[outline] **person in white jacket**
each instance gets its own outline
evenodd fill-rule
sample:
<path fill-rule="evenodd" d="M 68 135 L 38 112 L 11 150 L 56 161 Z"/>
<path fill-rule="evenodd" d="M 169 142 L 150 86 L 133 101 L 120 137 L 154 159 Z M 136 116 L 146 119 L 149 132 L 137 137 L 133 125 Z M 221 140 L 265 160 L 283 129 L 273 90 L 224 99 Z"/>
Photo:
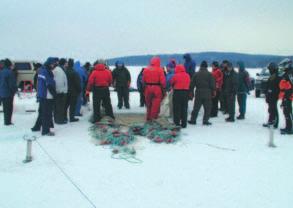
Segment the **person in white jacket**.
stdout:
<path fill-rule="evenodd" d="M 56 67 L 53 72 L 54 76 L 54 79 L 56 83 L 56 93 L 57 93 L 55 101 L 54 114 L 54 120 L 56 124 L 65 124 L 67 123 L 66 118 L 65 108 L 66 102 L 66 98 L 68 91 L 68 82 L 67 77 L 64 71 L 66 67 L 66 62 L 68 62 L 64 59 L 60 59 L 59 64 L 60 65 Z"/>

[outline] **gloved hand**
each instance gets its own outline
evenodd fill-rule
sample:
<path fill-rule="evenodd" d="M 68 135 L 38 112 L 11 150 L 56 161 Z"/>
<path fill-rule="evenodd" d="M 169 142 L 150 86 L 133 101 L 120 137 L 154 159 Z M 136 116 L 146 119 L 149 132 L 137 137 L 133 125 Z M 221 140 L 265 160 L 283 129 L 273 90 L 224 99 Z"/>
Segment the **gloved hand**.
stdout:
<path fill-rule="evenodd" d="M 130 84 L 131 84 L 129 80 L 127 84 L 128 88 L 130 88 Z"/>
<path fill-rule="evenodd" d="M 86 93 L 86 97 L 89 97 L 90 93 L 91 92 L 87 90 Z"/>

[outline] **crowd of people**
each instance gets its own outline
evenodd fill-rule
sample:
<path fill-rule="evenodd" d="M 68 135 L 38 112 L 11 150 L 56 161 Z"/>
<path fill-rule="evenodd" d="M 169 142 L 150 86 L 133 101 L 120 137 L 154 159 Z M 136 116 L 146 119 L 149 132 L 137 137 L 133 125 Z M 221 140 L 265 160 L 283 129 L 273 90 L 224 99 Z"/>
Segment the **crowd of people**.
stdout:
<path fill-rule="evenodd" d="M 137 78 L 137 87 L 140 97 L 140 107 L 146 106 L 146 122 L 156 121 L 162 114 L 162 102 L 167 103 L 168 111 L 167 115 L 162 115 L 172 119 L 175 125 L 186 128 L 187 124 L 196 125 L 199 112 L 203 105 L 204 111 L 202 125 L 211 126 L 210 117 L 217 117 L 220 110 L 227 115 L 226 122 L 235 122 L 235 119 L 241 120 L 245 119 L 247 96 L 252 88 L 251 79 L 242 61 L 237 62 L 236 71 L 231 61 L 225 60 L 220 63 L 216 61 L 211 63 L 212 72 L 208 70 L 209 65 L 206 61 L 202 61 L 197 72 L 196 63 L 189 54 L 184 54 L 184 64 L 178 64 L 175 59 L 171 59 L 165 68 L 161 66 L 161 61 L 159 57 L 153 57 L 148 66 L 142 69 Z M 123 62 L 117 61 L 112 72 L 103 59 L 97 61 L 92 65 L 88 61 L 83 67 L 78 60 L 50 57 L 42 64 L 36 64 L 36 72 L 34 83 L 39 104 L 38 117 L 31 131 L 41 131 L 42 135 L 54 136 L 54 132 L 50 129 L 54 127 L 54 123 L 59 125 L 79 121 L 77 117 L 81 116 L 81 106 L 88 104 L 90 91 L 92 92 L 93 114 L 93 123 L 99 122 L 102 118 L 101 108 L 105 108 L 105 115 L 115 119 L 111 102 L 109 86 L 114 87 L 118 97 L 118 108 L 130 109 L 129 95 L 131 80 L 131 75 Z M 273 63 L 268 64 L 270 75 L 266 92 L 266 101 L 268 105 L 269 119 L 263 126 L 278 128 L 279 119 L 278 114 L 278 100 L 281 99 L 283 111 L 286 122 L 285 128 L 280 130 L 282 134 L 293 134 L 292 123 L 293 75 L 292 60 L 286 59 L 279 64 Z M 13 71 L 13 63 L 8 59 L 0 61 L 0 96 L 3 107 L 5 125 L 12 125 L 11 119 L 13 110 L 13 99 L 17 90 L 15 73 Z M 188 101 L 194 101 L 193 110 L 188 121 Z M 236 102 L 239 106 L 239 113 L 236 118 Z"/>

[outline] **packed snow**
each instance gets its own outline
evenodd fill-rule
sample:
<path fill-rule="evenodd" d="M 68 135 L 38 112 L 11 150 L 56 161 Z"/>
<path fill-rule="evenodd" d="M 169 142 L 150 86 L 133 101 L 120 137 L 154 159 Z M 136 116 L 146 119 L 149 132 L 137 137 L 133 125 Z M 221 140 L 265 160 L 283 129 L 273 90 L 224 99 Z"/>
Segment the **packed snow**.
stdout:
<path fill-rule="evenodd" d="M 2 126 L 3 114 L 1 112 L 0 145 L 0 208 L 89 208 L 93 207 L 62 173 L 48 155 L 55 161 L 96 207 L 110 208 L 117 207 L 140 208 L 219 208 L 291 208 L 293 203 L 293 150 L 293 136 L 281 136 L 278 129 L 274 132 L 277 148 L 268 148 L 269 130 L 262 127 L 262 123 L 267 121 L 267 108 L 263 98 L 255 98 L 252 92 L 248 99 L 246 120 L 233 123 L 225 123 L 224 115 L 220 114 L 218 118 L 211 119 L 213 125 L 209 127 L 201 126 L 202 111 L 198 119 L 198 125 L 188 127 L 182 131 L 181 141 L 175 144 L 156 144 L 141 138 L 135 145 L 137 156 L 143 163 L 133 164 L 123 160 L 111 159 L 111 150 L 94 144 L 88 130 L 91 125 L 88 121 L 91 113 L 87 108 L 83 108 L 83 116 L 79 122 L 55 126 L 56 137 L 39 137 L 33 144 L 33 162 L 26 164 L 22 162 L 25 158 L 26 144 L 22 136 L 26 134 L 32 135 L 31 130 L 38 113 L 29 113 L 25 110 L 37 110 L 38 106 L 33 95 L 27 94 L 20 97 L 15 96 L 15 105 L 13 118 L 14 126 L 6 127 Z M 114 112 L 130 113 L 128 112 L 143 113 L 145 109 L 139 107 L 139 94 L 133 91 L 130 96 L 131 110 L 117 110 L 117 94 L 112 91 L 111 95 Z M 134 88 L 140 67 L 130 67 Z M 283 115 L 280 109 L 280 127 L 284 125 Z M 259 70 L 249 69 L 250 74 L 255 75 Z M 193 110 L 191 101 L 188 110 Z M 42 150 L 38 143 L 44 148 L 46 152 Z"/>

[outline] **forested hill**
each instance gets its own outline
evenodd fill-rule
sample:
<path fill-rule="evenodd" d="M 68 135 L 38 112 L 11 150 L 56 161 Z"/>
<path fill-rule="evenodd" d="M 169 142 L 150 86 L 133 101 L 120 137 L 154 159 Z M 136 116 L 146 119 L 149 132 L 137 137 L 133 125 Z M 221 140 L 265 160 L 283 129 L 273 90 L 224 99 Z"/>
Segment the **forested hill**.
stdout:
<path fill-rule="evenodd" d="M 266 66 L 270 62 L 274 62 L 279 63 L 283 59 L 288 57 L 292 58 L 293 56 L 287 56 L 267 55 L 247 54 L 241 53 L 237 53 L 215 52 L 203 52 L 201 53 L 190 53 L 191 55 L 198 65 L 201 61 L 205 60 L 209 62 L 215 61 L 229 60 L 235 63 L 240 60 L 245 62 L 247 67 L 252 68 L 258 68 Z M 148 65 L 149 61 L 154 55 L 139 55 L 135 56 L 130 56 L 113 58 L 108 60 L 108 64 L 114 65 L 117 60 L 123 61 L 126 65 L 137 66 L 143 66 Z M 168 61 L 172 58 L 176 59 L 179 63 L 183 63 L 183 54 L 156 54 L 161 57 L 162 65 L 166 65 Z"/>

